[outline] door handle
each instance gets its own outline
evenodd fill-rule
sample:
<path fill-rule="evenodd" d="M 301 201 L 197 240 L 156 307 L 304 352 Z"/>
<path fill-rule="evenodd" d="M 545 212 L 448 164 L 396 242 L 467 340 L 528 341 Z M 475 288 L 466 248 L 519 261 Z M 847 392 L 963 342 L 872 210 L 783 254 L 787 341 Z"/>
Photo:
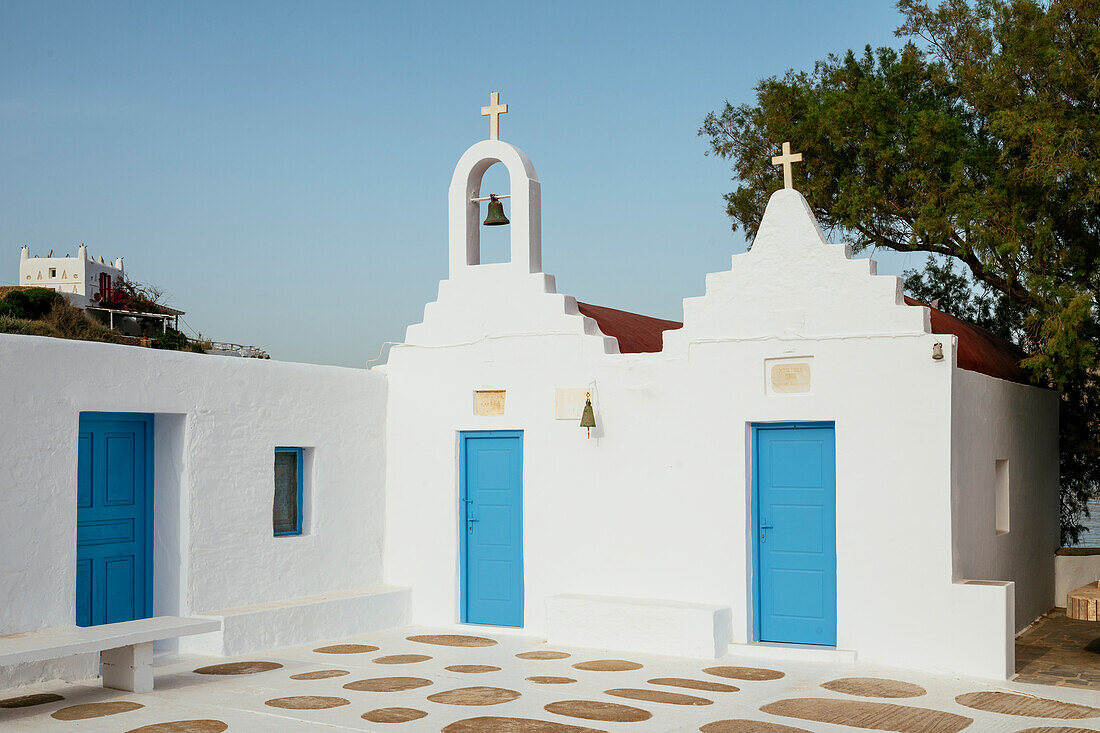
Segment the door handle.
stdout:
<path fill-rule="evenodd" d="M 775 527 L 769 524 L 765 524 L 760 526 L 761 534 L 761 543 L 766 542 L 766 530 Z"/>

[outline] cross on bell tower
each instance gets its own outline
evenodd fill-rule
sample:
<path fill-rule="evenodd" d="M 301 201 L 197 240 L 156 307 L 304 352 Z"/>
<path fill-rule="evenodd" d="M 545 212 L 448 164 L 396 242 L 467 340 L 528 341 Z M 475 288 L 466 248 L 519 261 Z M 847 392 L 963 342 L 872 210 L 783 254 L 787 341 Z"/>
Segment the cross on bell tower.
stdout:
<path fill-rule="evenodd" d="M 802 162 L 802 153 L 791 153 L 789 142 L 782 142 L 782 155 L 772 157 L 771 161 L 773 165 L 782 165 L 784 176 L 784 187 L 787 189 L 792 189 L 792 164 L 798 162 Z"/>
<path fill-rule="evenodd" d="M 499 121 L 500 115 L 508 112 L 508 105 L 499 103 L 499 92 L 491 92 L 490 99 L 490 105 L 481 107 L 481 116 L 490 116 L 490 140 L 499 140 Z"/>

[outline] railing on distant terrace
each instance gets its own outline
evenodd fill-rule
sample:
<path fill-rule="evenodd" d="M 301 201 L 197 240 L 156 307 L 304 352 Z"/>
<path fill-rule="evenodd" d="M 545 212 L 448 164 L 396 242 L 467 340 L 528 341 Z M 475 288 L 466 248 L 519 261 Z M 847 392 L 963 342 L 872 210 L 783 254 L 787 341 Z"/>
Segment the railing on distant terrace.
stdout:
<path fill-rule="evenodd" d="M 270 359 L 269 354 L 264 350 L 254 346 L 244 345 L 228 342 L 208 341 L 200 341 L 208 351 L 222 351 L 235 353 L 242 357 L 247 358 Z"/>

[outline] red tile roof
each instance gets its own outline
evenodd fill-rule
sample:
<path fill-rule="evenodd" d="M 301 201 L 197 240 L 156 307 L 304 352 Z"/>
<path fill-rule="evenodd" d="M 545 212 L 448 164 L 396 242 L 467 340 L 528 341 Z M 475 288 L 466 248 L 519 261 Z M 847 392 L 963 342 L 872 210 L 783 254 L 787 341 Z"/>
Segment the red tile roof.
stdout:
<path fill-rule="evenodd" d="M 615 309 L 578 302 L 578 308 L 582 314 L 596 321 L 604 335 L 618 339 L 620 353 L 649 353 L 662 351 L 664 331 L 682 328 L 683 323 L 660 319 Z"/>
<path fill-rule="evenodd" d="M 1006 380 L 1025 384 L 1029 383 L 1028 372 L 1019 364 L 1026 356 L 1025 352 L 1009 341 L 985 329 L 950 315 L 935 308 L 930 308 L 932 332 L 936 334 L 953 334 L 958 338 L 957 367 Z M 905 295 L 906 304 L 912 306 L 924 306 L 921 302 Z"/>
<path fill-rule="evenodd" d="M 936 334 L 953 334 L 958 338 L 957 363 L 960 368 L 1019 383 L 1028 383 L 1028 372 L 1019 365 L 1026 354 L 1012 343 L 987 330 L 926 305 L 930 309 L 932 332 Z M 663 349 L 663 331 L 679 329 L 683 323 L 660 319 L 615 309 L 578 302 L 578 308 L 582 314 L 595 320 L 604 334 L 618 339 L 620 353 L 656 353 Z M 906 296 L 905 301 L 908 306 L 924 306 L 918 301 Z"/>

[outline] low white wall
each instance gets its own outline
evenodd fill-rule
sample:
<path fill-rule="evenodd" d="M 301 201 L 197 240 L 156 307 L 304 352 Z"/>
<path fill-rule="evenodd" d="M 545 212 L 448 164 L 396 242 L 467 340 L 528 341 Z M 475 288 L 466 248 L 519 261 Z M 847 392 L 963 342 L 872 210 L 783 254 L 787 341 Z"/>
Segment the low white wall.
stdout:
<path fill-rule="evenodd" d="M 1058 551 L 1054 560 L 1055 572 L 1055 579 L 1053 607 L 1067 608 L 1067 596 L 1069 592 L 1088 584 L 1100 581 L 1100 548 L 1093 549 L 1077 548 L 1064 548 Z"/>
<path fill-rule="evenodd" d="M 37 337 L 0 335 L 0 443 L 6 447 L 0 470 L 0 494 L 6 501 L 0 524 L 0 635 L 74 623 L 77 441 L 79 413 L 87 410 L 155 414 L 154 607 L 155 614 L 203 614 L 233 607 L 281 601 L 378 585 L 382 581 L 385 376 L 362 370 L 183 353 Z M 307 447 L 305 532 L 300 536 L 272 536 L 273 450 L 278 444 Z M 0 669 L 0 688 L 58 673 L 55 664 L 52 669 Z M 68 675 L 87 674 L 87 669 L 70 668 Z"/>
<path fill-rule="evenodd" d="M 952 569 L 956 580 L 1012 581 L 1015 586 L 1015 631 L 1020 631 L 1051 608 L 1054 595 L 1054 556 L 1059 544 L 1059 514 L 1058 401 L 1056 393 L 963 370 L 955 370 L 952 387 Z M 1001 510 L 1008 532 L 997 528 L 998 509 L 996 463 L 1007 459 L 1008 511 Z"/>

